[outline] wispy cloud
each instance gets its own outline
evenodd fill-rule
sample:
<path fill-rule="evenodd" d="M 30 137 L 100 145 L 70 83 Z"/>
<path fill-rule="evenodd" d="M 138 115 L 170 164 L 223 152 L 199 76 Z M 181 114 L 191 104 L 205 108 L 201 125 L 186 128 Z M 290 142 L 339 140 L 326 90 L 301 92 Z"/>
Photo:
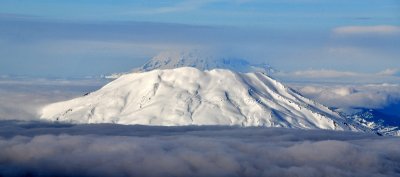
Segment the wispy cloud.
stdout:
<path fill-rule="evenodd" d="M 163 6 L 157 7 L 140 9 L 140 10 L 129 11 L 129 13 L 140 14 L 148 14 L 146 15 L 155 14 L 165 14 L 170 13 L 185 12 L 197 10 L 201 8 L 210 4 L 223 2 L 226 3 L 233 4 L 231 3 L 240 4 L 247 3 L 253 1 L 251 0 L 200 0 L 202 1 L 196 0 L 183 0 L 176 3 L 171 4 Z"/>
<path fill-rule="evenodd" d="M 382 75 L 391 76 L 398 75 L 400 74 L 400 70 L 396 68 L 389 68 L 387 69 L 377 73 L 378 75 Z"/>
<path fill-rule="evenodd" d="M 294 75 L 292 76 L 311 78 L 329 78 L 348 77 L 352 77 L 362 75 L 359 73 L 346 71 L 328 70 L 323 69 L 319 70 L 312 70 L 296 71 L 292 73 Z"/>
<path fill-rule="evenodd" d="M 208 2 L 209 1 L 184 1 L 168 6 L 151 8 L 139 10 L 132 11 L 136 14 L 138 13 L 141 14 L 158 14 L 171 13 L 188 11 L 197 9 L 198 8 L 199 8 Z M 130 12 L 128 13 L 132 13 L 132 12 Z"/>
<path fill-rule="evenodd" d="M 340 27 L 333 29 L 333 31 L 335 34 L 344 35 L 349 35 L 368 34 L 387 35 L 396 34 L 400 34 L 400 26 L 386 25 L 379 25 L 375 26 L 346 26 Z"/>
<path fill-rule="evenodd" d="M 291 72 L 277 72 L 274 76 L 287 81 L 298 81 L 321 82 L 345 83 L 383 83 L 387 82 L 392 83 L 400 83 L 400 78 L 398 75 L 400 70 L 396 68 L 389 68 L 382 71 L 375 73 L 367 73 L 347 71 L 342 71 L 329 69 L 307 70 L 303 70 Z"/>

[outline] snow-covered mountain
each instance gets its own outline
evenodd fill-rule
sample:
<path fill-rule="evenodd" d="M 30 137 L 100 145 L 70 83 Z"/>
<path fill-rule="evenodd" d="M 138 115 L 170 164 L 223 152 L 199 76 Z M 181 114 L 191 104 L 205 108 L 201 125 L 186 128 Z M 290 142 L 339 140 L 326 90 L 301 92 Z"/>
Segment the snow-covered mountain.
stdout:
<path fill-rule="evenodd" d="M 183 67 L 174 69 L 155 70 L 147 72 L 125 74 L 96 91 L 85 96 L 62 102 L 51 104 L 43 108 L 41 118 L 56 121 L 62 121 L 78 123 L 109 123 L 155 125 L 229 125 L 252 126 L 285 127 L 306 129 L 361 130 L 356 125 L 324 106 L 302 96 L 275 80 L 260 72 L 254 73 L 239 73 L 223 69 L 216 69 L 208 71 L 204 71 L 191 67 Z M 156 67 L 160 65 L 152 65 L 146 65 Z"/>
<path fill-rule="evenodd" d="M 400 117 L 395 115 L 389 115 L 376 109 L 371 109 L 361 108 L 359 109 L 353 113 L 346 113 L 346 111 L 342 111 L 339 109 L 337 109 L 337 112 L 348 119 L 350 119 L 367 128 L 382 135 L 396 136 L 400 136 Z"/>
<path fill-rule="evenodd" d="M 193 51 L 172 51 L 162 52 L 156 56 L 151 59 L 140 67 L 133 69 L 132 72 L 144 72 L 153 70 L 158 69 L 170 69 L 182 67 L 192 67 L 196 68 L 200 70 L 223 69 L 227 69 L 238 72 L 262 72 L 268 74 L 270 74 L 277 71 L 267 64 L 263 63 L 259 64 L 253 64 L 246 60 L 238 58 L 222 57 L 205 53 L 200 52 L 195 50 Z M 113 79 L 117 78 L 122 75 L 128 73 L 112 73 L 114 74 L 107 75 L 106 78 Z"/>

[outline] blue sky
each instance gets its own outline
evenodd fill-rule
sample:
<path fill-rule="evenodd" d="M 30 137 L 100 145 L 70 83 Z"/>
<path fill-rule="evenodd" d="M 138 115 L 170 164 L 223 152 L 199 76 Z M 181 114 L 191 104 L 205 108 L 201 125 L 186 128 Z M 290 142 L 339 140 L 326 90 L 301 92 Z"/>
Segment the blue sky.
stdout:
<path fill-rule="evenodd" d="M 351 1 L 345 0 L 337 0 L 333 1 L 325 0 L 285 0 L 281 1 L 277 0 L 205 0 L 201 1 L 191 0 L 149 1 L 144 0 L 140 1 L 133 1 L 121 0 L 117 1 L 105 0 L 60 1 L 44 0 L 31 1 L 27 0 L 2 0 L 0 9 L 2 13 L 29 15 L 45 18 L 67 19 L 71 20 L 102 21 L 143 21 L 177 23 L 211 25 L 252 26 L 262 27 L 285 28 L 291 27 L 302 28 L 330 28 L 340 25 L 366 25 L 393 24 L 399 24 L 399 2 L 395 0 L 355 0 Z"/>
<path fill-rule="evenodd" d="M 254 62 L 266 62 L 283 71 L 291 72 L 307 70 L 330 70 L 375 73 L 388 69 L 400 69 L 400 0 L 358 0 L 348 1 L 342 0 L 322 1 L 310 0 L 269 0 L 263 1 L 253 0 L 156 1 L 116 1 L 106 0 L 58 1 L 0 0 L 0 75 L 21 75 L 36 76 L 75 77 L 125 71 L 144 63 L 149 58 L 162 51 L 189 48 L 207 48 L 225 55 L 242 57 Z"/>

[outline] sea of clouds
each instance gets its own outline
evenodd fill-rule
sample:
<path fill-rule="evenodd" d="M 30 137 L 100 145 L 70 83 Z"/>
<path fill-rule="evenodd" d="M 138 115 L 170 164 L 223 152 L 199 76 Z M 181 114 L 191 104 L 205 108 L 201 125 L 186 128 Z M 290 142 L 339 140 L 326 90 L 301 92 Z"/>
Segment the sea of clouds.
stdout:
<path fill-rule="evenodd" d="M 104 124 L 96 125 L 81 125 L 59 124 L 39 122 L 0 121 L 0 176 L 231 176 L 353 176 L 400 176 L 400 142 L 398 138 L 392 137 L 383 137 L 371 134 L 317 130 L 299 130 L 279 128 L 252 128 L 203 126 L 175 127 L 158 127 Z"/>

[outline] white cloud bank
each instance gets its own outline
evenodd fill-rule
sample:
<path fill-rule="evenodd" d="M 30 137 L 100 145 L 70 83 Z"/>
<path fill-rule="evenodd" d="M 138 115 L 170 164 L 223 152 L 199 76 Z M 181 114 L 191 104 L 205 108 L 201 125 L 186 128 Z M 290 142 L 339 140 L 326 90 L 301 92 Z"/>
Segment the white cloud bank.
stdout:
<path fill-rule="evenodd" d="M 243 128 L 221 127 L 159 127 L 108 125 L 85 125 L 77 126 L 57 124 L 6 122 L 0 122 L 0 135 L 5 138 L 0 138 L 0 176 L 145 176 L 249 176 L 297 176 L 301 177 L 326 176 L 395 176 L 400 174 L 400 140 L 396 138 L 346 132 L 323 131 L 319 130 L 314 131 L 296 130 L 276 128 Z"/>
<path fill-rule="evenodd" d="M 379 25 L 375 26 L 348 26 L 338 27 L 332 30 L 336 34 L 342 35 L 365 34 L 376 34 L 383 35 L 400 34 L 400 26 L 386 25 Z"/>
<path fill-rule="evenodd" d="M 317 101 L 323 104 L 331 107 L 342 108 L 363 108 L 378 109 L 386 107 L 392 104 L 396 104 L 400 102 L 400 85 L 396 84 L 371 84 L 353 85 L 331 84 L 291 84 L 291 86 L 297 90 L 302 94 L 307 97 Z"/>
<path fill-rule="evenodd" d="M 39 118 L 38 112 L 42 106 L 46 105 L 53 102 L 65 100 L 80 96 L 89 91 L 97 90 L 105 81 L 87 80 L 56 80 L 34 79 L 23 80 L 5 79 L 0 79 L 0 120 L 31 120 Z"/>

